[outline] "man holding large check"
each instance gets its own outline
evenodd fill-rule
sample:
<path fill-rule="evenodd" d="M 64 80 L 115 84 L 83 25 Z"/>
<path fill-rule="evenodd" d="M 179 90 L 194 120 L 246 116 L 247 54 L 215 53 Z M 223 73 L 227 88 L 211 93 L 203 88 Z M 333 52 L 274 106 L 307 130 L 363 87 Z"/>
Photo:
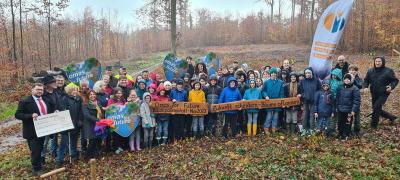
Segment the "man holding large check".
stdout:
<path fill-rule="evenodd" d="M 39 175 L 43 173 L 42 171 L 41 152 L 43 148 L 44 137 L 39 137 L 35 129 L 34 125 L 34 121 L 36 121 L 39 116 L 43 116 L 47 114 L 54 113 L 55 105 L 48 101 L 41 99 L 44 91 L 44 86 L 40 83 L 35 83 L 32 88 L 32 95 L 23 100 L 19 102 L 18 108 L 15 115 L 16 119 L 22 120 L 23 128 L 23 138 L 27 140 L 29 148 L 31 152 L 31 162 L 33 170 L 36 175 Z"/>

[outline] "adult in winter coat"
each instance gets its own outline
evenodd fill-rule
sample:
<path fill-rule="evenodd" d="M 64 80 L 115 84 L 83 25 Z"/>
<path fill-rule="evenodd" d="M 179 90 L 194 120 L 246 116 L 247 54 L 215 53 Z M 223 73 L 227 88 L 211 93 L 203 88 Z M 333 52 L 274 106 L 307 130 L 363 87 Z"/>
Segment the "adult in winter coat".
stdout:
<path fill-rule="evenodd" d="M 81 135 L 85 139 L 89 141 L 88 147 L 85 156 L 86 159 L 90 159 L 96 157 L 97 153 L 98 155 L 97 148 L 100 143 L 101 143 L 100 139 L 96 137 L 94 129 L 95 129 L 96 123 L 98 121 L 104 117 L 104 111 L 103 111 L 99 101 L 97 100 L 97 96 L 95 91 L 90 91 L 89 94 L 89 98 L 87 102 L 83 104 L 83 113 L 84 117 L 83 122 L 83 134 Z"/>
<path fill-rule="evenodd" d="M 248 119 L 247 126 L 247 132 L 248 136 L 252 136 L 251 135 L 255 136 L 257 132 L 257 122 L 259 109 L 248 109 L 247 112 Z M 249 86 L 250 88 L 245 91 L 243 98 L 243 100 L 255 100 L 262 99 L 261 91 L 260 89 L 256 87 L 256 81 L 254 80 L 250 80 L 249 82 Z"/>
<path fill-rule="evenodd" d="M 264 86 L 262 92 L 263 97 L 266 99 L 273 99 L 284 98 L 284 85 L 283 81 L 277 78 L 277 70 L 274 66 L 273 68 L 271 68 L 269 72 L 271 76 L 271 78 L 266 81 L 265 80 Z M 264 130 L 266 134 L 269 134 L 269 128 L 271 128 L 272 133 L 275 133 L 277 127 L 279 111 L 280 112 L 283 110 L 280 108 L 268 108 L 266 109 L 267 115 L 266 120 L 264 124 Z"/>
<path fill-rule="evenodd" d="M 306 131 L 307 133 L 311 133 L 314 128 L 314 119 L 313 115 L 314 109 L 313 111 L 314 105 L 314 96 L 317 91 L 320 90 L 321 84 L 318 79 L 314 77 L 314 75 L 313 71 L 311 67 L 305 69 L 304 73 L 305 75 L 305 79 L 301 81 L 300 82 L 300 89 L 304 112 L 303 115 L 303 127 Z"/>
<path fill-rule="evenodd" d="M 374 60 L 374 67 L 369 69 L 365 77 L 363 85 L 364 89 L 369 87 L 372 97 L 372 106 L 373 110 L 372 114 L 371 127 L 374 128 L 378 128 L 379 118 L 381 116 L 390 120 L 393 122 L 397 117 L 393 115 L 382 109 L 382 107 L 385 103 L 390 94 L 400 81 L 396 77 L 394 72 L 391 68 L 385 67 L 385 57 L 375 57 Z"/>
<path fill-rule="evenodd" d="M 340 139 L 345 140 L 350 136 L 351 130 L 352 121 L 353 121 L 356 113 L 360 111 L 361 98 L 359 90 L 356 86 L 354 86 L 352 81 L 352 77 L 350 74 L 346 74 L 343 79 L 344 81 L 344 86 L 338 90 L 336 104 L 338 115 L 338 130 Z"/>
<path fill-rule="evenodd" d="M 341 74 L 343 75 L 339 78 L 343 79 L 343 76 L 348 73 L 348 70 L 349 64 L 346 60 L 346 57 L 344 55 L 340 55 L 337 59 L 337 63 L 333 69 L 337 69 L 336 68 L 341 70 L 342 72 Z"/>
<path fill-rule="evenodd" d="M 238 83 L 236 79 L 237 78 L 231 77 L 227 79 L 228 85 L 228 87 L 225 87 L 222 92 L 219 98 L 218 103 L 218 104 L 223 103 L 233 102 L 242 100 L 242 97 L 237 87 Z M 224 137 L 227 138 L 228 136 L 228 125 L 230 125 L 232 132 L 232 136 L 236 136 L 237 130 L 237 125 L 238 111 L 236 110 L 229 110 L 224 112 L 225 116 L 225 123 L 222 132 Z"/>

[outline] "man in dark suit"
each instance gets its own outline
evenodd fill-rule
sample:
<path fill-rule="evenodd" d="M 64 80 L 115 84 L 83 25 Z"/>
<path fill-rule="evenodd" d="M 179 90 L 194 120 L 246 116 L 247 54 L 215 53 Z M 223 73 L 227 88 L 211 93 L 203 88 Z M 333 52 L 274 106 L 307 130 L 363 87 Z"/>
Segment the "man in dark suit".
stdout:
<path fill-rule="evenodd" d="M 32 88 L 32 95 L 19 102 L 18 108 L 15 115 L 16 119 L 22 120 L 23 128 L 23 138 L 27 140 L 29 148 L 31 152 L 31 161 L 33 172 L 37 175 L 43 174 L 42 167 L 41 156 L 41 152 L 43 148 L 44 137 L 37 137 L 33 121 L 37 120 L 37 117 L 48 114 L 53 113 L 55 105 L 51 102 L 47 100 L 42 98 L 44 91 L 44 86 L 40 83 L 35 83 Z"/>

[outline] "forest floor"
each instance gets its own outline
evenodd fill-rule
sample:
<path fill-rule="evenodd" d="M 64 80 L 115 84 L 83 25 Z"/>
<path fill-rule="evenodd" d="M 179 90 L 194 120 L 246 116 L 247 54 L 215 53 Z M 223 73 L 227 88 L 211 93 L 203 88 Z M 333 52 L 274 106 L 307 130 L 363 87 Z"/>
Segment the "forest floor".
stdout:
<path fill-rule="evenodd" d="M 190 139 L 177 143 L 133 153 L 127 152 L 117 155 L 110 153 L 97 160 L 97 177 L 111 179 L 121 178 L 126 179 L 161 179 L 259 179 L 264 178 L 273 179 L 304 178 L 308 177 L 322 179 L 362 179 L 366 178 L 379 179 L 400 179 L 400 123 L 389 124 L 387 120 L 382 121 L 378 130 L 373 131 L 369 129 L 370 118 L 365 116 L 371 113 L 370 94 L 362 93 L 361 117 L 363 135 L 359 138 L 353 138 L 345 142 L 334 139 L 327 139 L 322 136 L 301 137 L 297 136 L 287 136 L 282 133 L 267 137 L 262 134 L 251 138 L 243 135 L 227 140 L 219 138 L 205 138 L 198 140 Z M 191 55 L 196 58 L 204 55 L 211 50 L 224 59 L 223 65 L 230 64 L 235 60 L 257 68 L 267 64 L 278 65 L 284 57 L 296 59 L 295 69 L 299 71 L 307 65 L 305 61 L 308 57 L 308 50 L 306 46 L 292 45 L 251 45 L 243 46 L 193 48 L 178 52 L 183 56 Z M 0 122 L 0 179 L 18 179 L 32 178 L 29 155 L 29 150 L 25 142 L 21 137 L 21 124 L 12 118 Z M 86 161 L 81 160 L 72 164 L 66 164 L 67 170 L 58 176 L 63 179 L 78 179 L 89 178 L 90 166 Z M 354 63 L 360 68 L 360 74 L 363 78 L 367 70 L 372 64 L 371 57 L 359 54 L 354 55 L 346 54 L 349 62 Z M 388 111 L 400 117 L 400 88 L 396 88 L 394 93 L 390 96 L 385 106 Z M 163 57 L 162 53 L 157 53 L 142 58 L 143 62 L 154 68 L 160 63 Z M 395 66 L 396 62 L 388 60 L 387 66 L 397 69 L 396 74 L 400 78 L 399 68 Z M 54 169 L 55 163 L 50 160 L 45 166 L 46 172 Z M 7 144 L 2 141 L 10 137 L 15 139 L 9 139 L 12 143 Z M 136 64 L 133 62 L 125 62 L 129 64 Z M 131 65 L 127 65 L 129 70 Z"/>

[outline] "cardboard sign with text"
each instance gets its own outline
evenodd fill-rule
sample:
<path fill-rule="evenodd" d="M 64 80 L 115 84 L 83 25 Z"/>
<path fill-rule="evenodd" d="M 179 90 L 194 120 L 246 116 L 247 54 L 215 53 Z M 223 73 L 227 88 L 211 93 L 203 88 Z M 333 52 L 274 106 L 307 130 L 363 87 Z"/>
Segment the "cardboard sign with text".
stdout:
<path fill-rule="evenodd" d="M 247 100 L 228 103 L 219 104 L 215 104 L 211 106 L 211 112 L 219 112 L 231 110 L 235 110 L 254 109 L 277 108 L 281 108 L 286 107 L 295 106 L 300 104 L 300 99 L 296 97 L 292 98 L 288 98 L 274 99 L 267 100 L 263 99 L 259 100 Z"/>
<path fill-rule="evenodd" d="M 208 104 L 206 103 L 199 103 L 179 102 L 152 102 L 150 106 L 154 114 L 175 114 L 194 115 L 207 115 L 208 113 Z"/>

